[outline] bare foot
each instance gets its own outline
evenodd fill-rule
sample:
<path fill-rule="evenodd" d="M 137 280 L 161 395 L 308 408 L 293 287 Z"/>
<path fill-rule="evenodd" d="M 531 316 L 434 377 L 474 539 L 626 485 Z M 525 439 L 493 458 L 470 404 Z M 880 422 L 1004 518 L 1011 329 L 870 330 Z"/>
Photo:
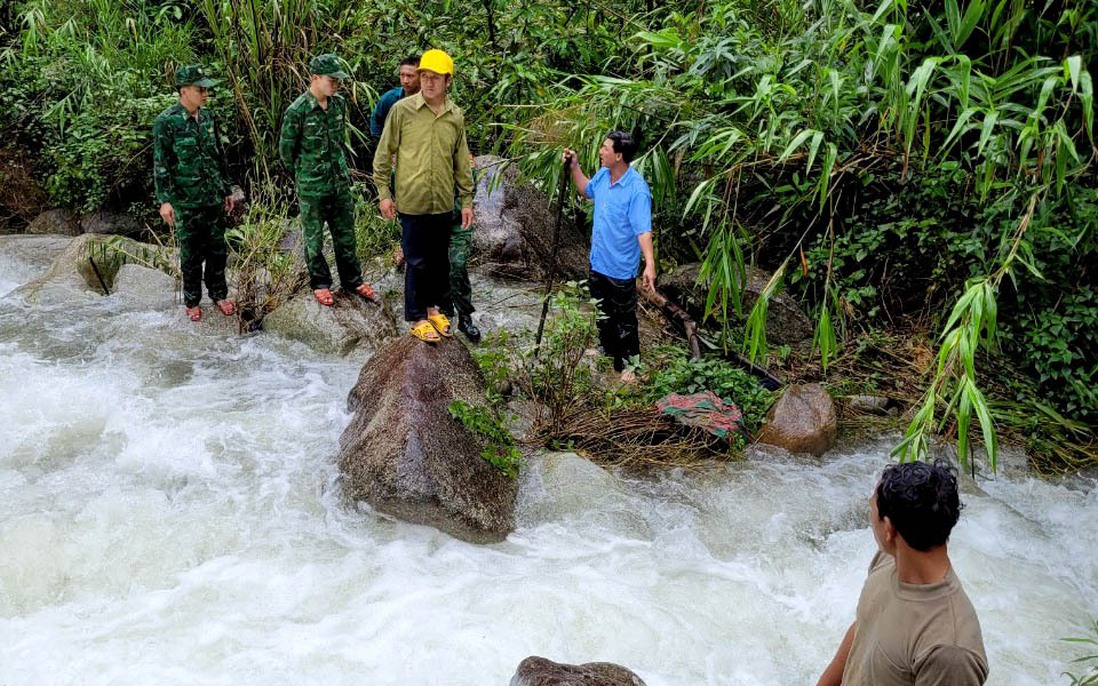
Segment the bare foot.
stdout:
<path fill-rule="evenodd" d="M 636 382 L 637 378 L 636 374 L 632 369 L 627 369 L 621 373 L 620 380 L 622 384 L 628 385 Z"/>

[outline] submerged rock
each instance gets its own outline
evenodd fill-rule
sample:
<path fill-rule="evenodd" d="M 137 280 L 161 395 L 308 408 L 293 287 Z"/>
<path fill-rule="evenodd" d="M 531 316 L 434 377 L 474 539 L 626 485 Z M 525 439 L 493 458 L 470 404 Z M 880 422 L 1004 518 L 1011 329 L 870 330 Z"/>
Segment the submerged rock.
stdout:
<path fill-rule="evenodd" d="M 482 374 L 465 345 L 454 337 L 431 346 L 407 335 L 385 345 L 363 367 L 347 403 L 355 416 L 341 437 L 339 465 L 349 497 L 367 502 L 377 510 L 410 522 L 431 525 L 460 539 L 477 544 L 502 541 L 514 527 L 514 509 L 518 488 L 516 479 L 505 476 L 480 456 L 488 444 L 487 439 L 467 429 L 449 415 L 448 407 L 456 399 L 478 407 L 487 405 Z"/>
<path fill-rule="evenodd" d="M 522 660 L 509 686 L 645 686 L 645 682 L 629 669 L 613 663 L 597 662 L 576 665 L 557 663 L 542 657 L 532 656 Z"/>
<path fill-rule="evenodd" d="M 829 393 L 819 384 L 791 385 L 768 414 L 767 422 L 759 433 L 758 442 L 779 447 L 794 453 L 810 453 L 819 456 L 834 446 L 837 435 L 837 419 L 834 403 Z"/>

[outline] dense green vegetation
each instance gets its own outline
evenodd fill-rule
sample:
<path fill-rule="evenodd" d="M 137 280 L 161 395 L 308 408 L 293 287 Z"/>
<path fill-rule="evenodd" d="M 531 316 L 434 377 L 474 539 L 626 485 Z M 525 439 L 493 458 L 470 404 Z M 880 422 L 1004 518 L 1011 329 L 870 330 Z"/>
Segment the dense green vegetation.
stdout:
<path fill-rule="evenodd" d="M 314 51 L 337 50 L 355 70 L 353 125 L 362 131 L 376 93 L 392 86 L 400 57 L 432 46 L 449 50 L 459 65 L 454 97 L 467 109 L 473 150 L 511 156 L 548 188 L 555 188 L 562 144 L 582 150 L 589 171 L 601 138 L 613 127 L 634 131 L 645 153 L 637 163 L 652 187 L 658 210 L 657 248 L 662 268 L 701 260 L 721 345 L 766 360 L 765 296 L 748 311 L 740 298 L 746 263 L 772 270 L 771 293 L 787 289 L 816 318 L 815 361 L 824 376 L 849 341 L 884 328 L 927 337 L 938 353 L 900 453 L 918 457 L 932 433 L 952 436 L 966 460 L 970 434 L 993 450 L 997 428 L 1012 427 L 1039 450 L 1067 461 L 1094 456 L 1098 369 L 1098 198 L 1092 69 L 1098 62 L 1098 9 L 1093 1 L 947 0 L 919 6 L 902 0 L 721 1 L 704 3 L 602 2 L 442 2 L 319 0 L 195 0 L 24 0 L 0 8 L 0 221 L 27 221 L 45 196 L 51 204 L 88 210 L 104 206 L 131 210 L 156 225 L 151 193 L 149 131 L 152 118 L 173 99 L 170 77 L 177 64 L 203 60 L 225 81 L 213 103 L 225 120 L 234 177 L 257 202 L 267 227 L 278 226 L 276 215 L 294 212 L 273 150 L 281 111 L 304 85 L 303 64 Z M 352 143 L 359 169 L 368 168 L 370 144 L 359 134 Z M 383 230 L 362 212 L 370 236 Z"/>

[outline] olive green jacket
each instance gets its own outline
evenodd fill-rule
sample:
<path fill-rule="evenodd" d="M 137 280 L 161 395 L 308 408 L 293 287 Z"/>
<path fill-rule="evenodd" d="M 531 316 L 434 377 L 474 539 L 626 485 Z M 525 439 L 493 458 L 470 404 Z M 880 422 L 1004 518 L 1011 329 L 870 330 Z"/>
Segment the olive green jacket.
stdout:
<path fill-rule="evenodd" d="M 415 215 L 448 213 L 453 209 L 456 194 L 463 208 L 471 208 L 474 189 L 462 110 L 447 97 L 438 116 L 427 105 L 421 92 L 398 101 L 390 110 L 374 159 L 374 180 L 379 192 L 379 200 L 393 198 L 390 176 L 392 154 L 396 156 L 396 187 L 400 190 L 396 202 L 399 213 Z"/>
<path fill-rule="evenodd" d="M 279 148 L 280 157 L 288 169 L 293 170 L 299 195 L 307 197 L 322 197 L 350 189 L 350 176 L 346 156 L 348 107 L 342 95 L 334 95 L 328 98 L 326 109 L 322 108 L 313 94 L 307 90 L 288 107 L 283 118 Z"/>
<path fill-rule="evenodd" d="M 160 114 L 155 120 L 153 129 L 154 151 L 154 176 L 156 195 L 159 202 L 181 207 L 206 207 L 220 204 L 232 192 L 225 155 L 220 140 L 218 127 L 212 114 L 207 109 L 199 109 L 196 116 L 191 116 L 181 104 L 176 103 Z"/>

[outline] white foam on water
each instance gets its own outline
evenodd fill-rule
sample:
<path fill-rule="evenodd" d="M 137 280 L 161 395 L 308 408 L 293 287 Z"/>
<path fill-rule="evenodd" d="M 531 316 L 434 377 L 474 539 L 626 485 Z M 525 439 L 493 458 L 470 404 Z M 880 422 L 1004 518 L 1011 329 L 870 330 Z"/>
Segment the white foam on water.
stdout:
<path fill-rule="evenodd" d="M 177 312 L 121 312 L 105 303 L 72 311 L 0 311 L 0 684 L 290 684 L 461 685 L 506 684 L 523 657 L 539 654 L 562 662 L 613 661 L 628 666 L 653 686 L 810 684 L 829 659 L 850 620 L 874 545 L 866 524 L 867 496 L 888 452 L 884 443 L 815 461 L 756 453 L 748 461 L 703 474 L 675 473 L 649 480 L 609 474 L 567 455 L 536 460 L 522 478 L 517 531 L 501 544 L 478 547 L 344 503 L 335 465 L 339 435 L 349 421 L 345 401 L 362 361 L 325 358 L 269 336 L 238 338 L 181 322 Z M 990 685 L 1055 685 L 1079 651 L 1058 639 L 1081 633 L 1098 611 L 1098 498 L 1093 487 L 1002 475 L 965 484 L 966 510 L 951 542 L 951 558 L 981 616 L 992 669 Z"/>

